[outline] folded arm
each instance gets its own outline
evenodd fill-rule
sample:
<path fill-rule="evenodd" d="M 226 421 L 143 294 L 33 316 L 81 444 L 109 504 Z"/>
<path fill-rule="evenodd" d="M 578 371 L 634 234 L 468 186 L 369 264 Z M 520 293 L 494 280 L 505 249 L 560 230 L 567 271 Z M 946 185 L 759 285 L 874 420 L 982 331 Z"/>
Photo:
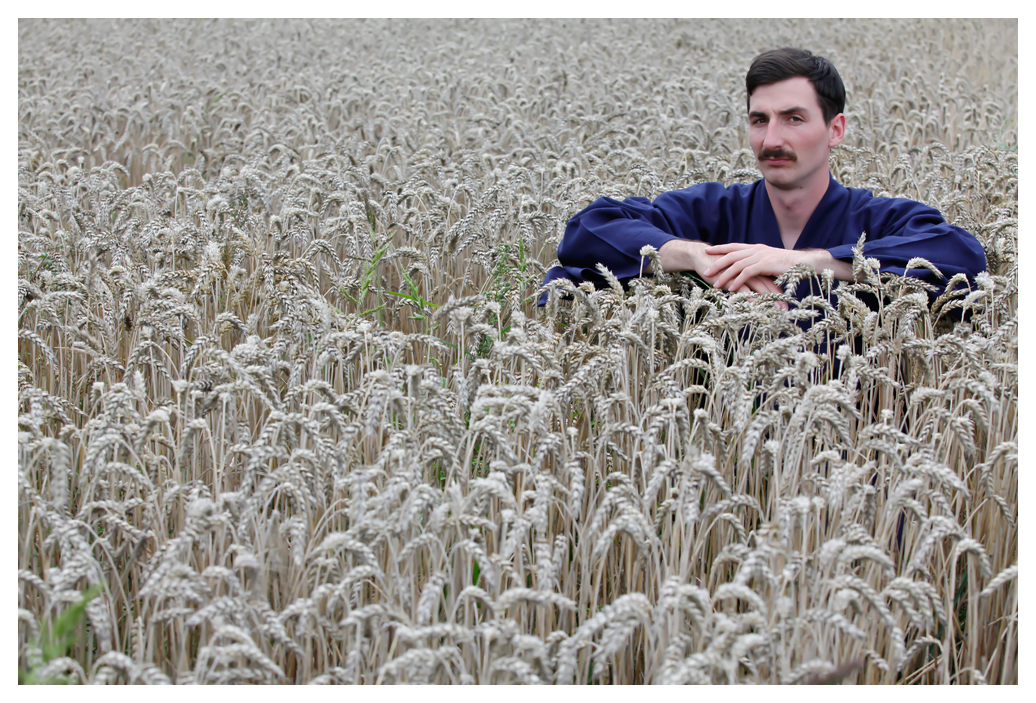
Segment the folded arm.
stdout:
<path fill-rule="evenodd" d="M 663 245 L 658 252 L 663 271 L 668 272 L 694 271 L 711 285 L 734 292 L 743 291 L 751 291 L 759 293 L 784 293 L 776 284 L 772 276 L 767 274 L 756 274 L 740 277 L 735 281 L 731 281 L 729 276 L 716 275 L 723 274 L 723 267 L 718 265 L 722 257 L 712 252 L 714 248 L 703 242 L 691 240 L 671 240 Z M 650 266 L 646 271 L 650 273 Z M 782 303 L 781 307 L 788 307 Z"/>
<path fill-rule="evenodd" d="M 778 277 L 800 263 L 810 265 L 819 273 L 825 270 L 831 270 L 837 280 L 854 280 L 852 267 L 849 263 L 836 259 L 825 249 L 792 250 L 776 248 L 761 244 L 730 243 L 722 245 L 706 247 L 704 252 L 714 258 L 702 275 L 714 277 L 713 285 L 735 290 L 750 280 L 763 276 Z"/>

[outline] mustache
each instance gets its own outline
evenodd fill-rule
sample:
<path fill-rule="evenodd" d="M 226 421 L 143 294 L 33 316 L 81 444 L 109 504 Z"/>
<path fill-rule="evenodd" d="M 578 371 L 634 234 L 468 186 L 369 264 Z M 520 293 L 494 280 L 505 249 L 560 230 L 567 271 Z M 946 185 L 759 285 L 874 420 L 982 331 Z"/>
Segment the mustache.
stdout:
<path fill-rule="evenodd" d="M 782 158 L 791 160 L 795 160 L 796 156 L 792 152 L 781 149 L 764 149 L 759 152 L 758 159 L 773 158 Z"/>

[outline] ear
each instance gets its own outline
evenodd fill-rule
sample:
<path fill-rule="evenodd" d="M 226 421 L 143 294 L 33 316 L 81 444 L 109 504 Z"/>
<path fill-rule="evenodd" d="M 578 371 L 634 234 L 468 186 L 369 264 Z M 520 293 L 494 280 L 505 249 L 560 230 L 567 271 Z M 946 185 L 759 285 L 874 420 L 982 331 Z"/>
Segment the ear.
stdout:
<path fill-rule="evenodd" d="M 845 135 L 845 117 L 843 113 L 838 113 L 832 120 L 829 126 L 830 134 L 829 147 L 833 147 L 842 142 Z"/>

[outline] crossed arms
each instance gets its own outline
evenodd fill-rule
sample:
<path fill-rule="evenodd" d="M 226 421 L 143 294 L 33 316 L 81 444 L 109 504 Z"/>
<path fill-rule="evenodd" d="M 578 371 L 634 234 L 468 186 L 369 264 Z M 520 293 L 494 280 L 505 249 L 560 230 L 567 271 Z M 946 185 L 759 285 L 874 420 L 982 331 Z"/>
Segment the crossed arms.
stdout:
<path fill-rule="evenodd" d="M 700 241 L 676 239 L 666 242 L 658 251 L 663 272 L 695 271 L 711 285 L 731 291 L 752 291 L 760 293 L 783 293 L 773 280 L 796 264 L 810 264 L 818 273 L 829 268 L 837 280 L 853 280 L 852 265 L 834 258 L 826 249 L 791 250 L 780 249 L 761 244 L 734 243 L 712 246 Z"/>
<path fill-rule="evenodd" d="M 939 212 L 918 202 L 892 198 L 874 198 L 869 191 L 845 188 L 832 180 L 823 208 L 814 213 L 815 226 L 799 234 L 798 250 L 779 245 L 783 240 L 767 209 L 761 182 L 752 185 L 705 183 L 660 195 L 653 203 L 639 196 L 620 201 L 601 197 L 569 220 L 558 248 L 559 265 L 548 270 L 544 283 L 563 277 L 577 284 L 584 281 L 603 282 L 596 267 L 601 263 L 622 281 L 652 271 L 640 250 L 649 245 L 658 250 L 660 270 L 667 272 L 694 271 L 713 286 L 730 291 L 781 294 L 774 280 L 796 265 L 807 264 L 819 273 L 829 269 L 837 280 L 853 280 L 851 261 L 862 233 L 867 233 L 863 254 L 880 262 L 882 272 L 923 277 L 936 284 L 962 272 L 970 279 L 986 268 L 985 254 L 976 238 L 958 227 L 947 224 Z M 919 257 L 939 267 L 942 277 L 908 264 Z M 729 243 L 731 239 L 768 244 Z M 546 304 L 546 292 L 540 302 Z"/>

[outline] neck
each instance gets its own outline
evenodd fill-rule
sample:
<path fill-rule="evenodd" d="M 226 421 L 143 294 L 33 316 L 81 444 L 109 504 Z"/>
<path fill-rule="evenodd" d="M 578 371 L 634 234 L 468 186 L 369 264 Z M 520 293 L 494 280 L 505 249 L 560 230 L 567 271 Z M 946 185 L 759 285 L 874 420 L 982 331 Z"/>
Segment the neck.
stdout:
<path fill-rule="evenodd" d="M 805 214 L 807 218 L 817 206 L 827 191 L 830 181 L 830 171 L 825 171 L 806 185 L 788 190 L 782 189 L 765 182 L 768 195 L 775 212 L 779 210 L 788 215 Z"/>
<path fill-rule="evenodd" d="M 801 187 L 788 190 L 781 189 L 764 181 L 767 193 L 777 221 L 780 232 L 786 248 L 793 248 L 803 228 L 827 191 L 830 181 L 830 171 L 825 171 L 822 178 L 816 178 L 813 182 Z"/>

